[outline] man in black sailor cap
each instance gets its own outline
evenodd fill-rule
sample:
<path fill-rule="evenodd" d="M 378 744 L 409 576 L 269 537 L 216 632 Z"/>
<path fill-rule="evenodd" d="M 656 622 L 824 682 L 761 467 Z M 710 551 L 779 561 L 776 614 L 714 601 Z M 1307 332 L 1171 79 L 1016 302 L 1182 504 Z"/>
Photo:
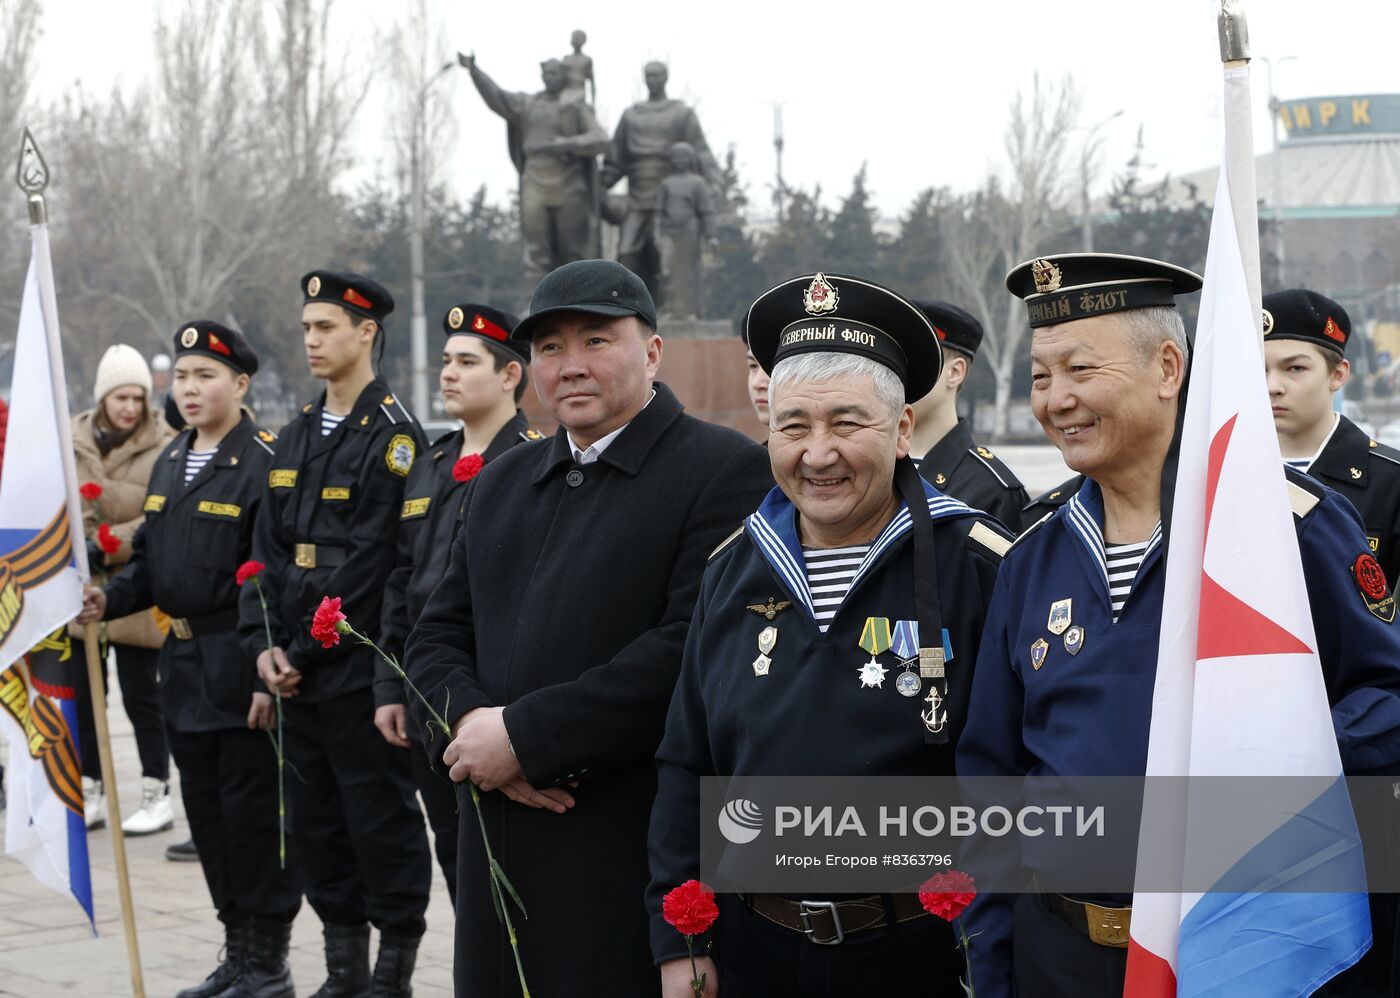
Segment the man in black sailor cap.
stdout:
<path fill-rule="evenodd" d="M 700 827 L 714 818 L 699 812 L 703 777 L 952 775 L 954 747 L 963 731 L 986 602 L 1008 539 L 995 521 L 940 493 L 920 477 L 909 455 L 914 402 L 938 381 L 943 360 L 938 337 L 925 312 L 893 292 L 862 278 L 810 272 L 772 288 L 753 303 L 745 321 L 750 350 L 771 379 L 769 453 L 776 487 L 709 561 L 659 755 L 659 786 L 650 834 L 652 945 L 667 998 L 690 994 L 686 941 L 662 917 L 663 895 L 700 874 Z M 828 996 L 957 992 L 962 960 L 949 925 L 925 913 L 915 893 L 831 895 L 818 884 L 802 894 L 722 894 L 719 919 L 695 949 L 713 943 L 702 969 L 725 996 Z M 934 871 L 910 871 L 914 885 Z"/>
<path fill-rule="evenodd" d="M 271 632 L 270 649 L 257 588 L 246 584 L 241 595 L 239 628 L 245 650 L 270 692 L 284 699 L 285 752 L 298 777 L 287 779 L 293 837 L 303 864 L 308 900 L 323 923 L 328 977 L 313 998 L 351 998 L 370 993 L 370 924 L 380 929 L 379 954 L 373 977 L 374 996 L 407 995 L 425 919 L 431 875 L 427 841 L 406 753 L 387 744 L 375 728 L 373 688 L 377 655 L 354 641 L 326 649 L 309 633 L 313 613 L 324 596 L 339 597 L 350 622 L 379 641 L 381 604 L 387 578 L 394 567 L 404 485 L 423 444 L 421 428 L 374 369 L 372 357 L 394 303 L 387 289 L 363 275 L 316 269 L 301 278 L 303 337 L 308 365 L 326 389 L 285 426 L 275 445 L 253 537 L 253 558 L 267 566 L 261 577 Z"/>

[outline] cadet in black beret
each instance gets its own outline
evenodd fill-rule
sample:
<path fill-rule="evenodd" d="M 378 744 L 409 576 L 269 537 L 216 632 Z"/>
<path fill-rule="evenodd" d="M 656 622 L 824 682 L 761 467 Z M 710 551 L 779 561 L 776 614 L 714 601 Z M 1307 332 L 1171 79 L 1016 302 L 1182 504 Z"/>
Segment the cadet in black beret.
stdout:
<path fill-rule="evenodd" d="M 1344 356 L 1353 331 L 1350 318 L 1340 303 L 1309 289 L 1291 289 L 1264 295 L 1262 320 L 1266 373 L 1275 426 L 1284 460 L 1345 496 L 1361 516 L 1369 546 L 1393 591 L 1400 571 L 1400 451 L 1376 441 L 1333 406 L 1335 396 L 1350 380 L 1350 363 Z M 1397 897 L 1393 894 L 1373 894 L 1369 896 L 1374 945 L 1358 963 L 1319 991 L 1319 995 L 1395 994 L 1400 980 L 1392 980 L 1397 928 Z M 1400 823 L 1394 797 L 1388 794 L 1379 802 L 1393 824 Z M 1357 800 L 1358 810 L 1376 806 L 1375 800 Z"/>
<path fill-rule="evenodd" d="M 1343 494 L 1360 512 L 1370 546 L 1393 588 L 1400 574 L 1400 451 L 1376 441 L 1333 406 L 1335 395 L 1350 379 L 1350 364 L 1344 355 L 1353 330 L 1350 319 L 1342 305 L 1316 292 L 1299 288 L 1265 295 L 1262 302 L 1266 372 L 1275 426 L 1285 461 Z"/>
<path fill-rule="evenodd" d="M 381 930 L 372 987 L 377 994 L 408 994 L 431 888 L 431 861 L 408 751 L 388 745 L 375 725 L 373 685 L 378 656 L 365 645 L 347 642 L 328 648 L 310 636 L 309 621 L 324 596 L 339 597 L 348 620 L 374 641 L 382 640 L 381 617 L 386 581 L 393 570 L 406 479 L 424 445 L 420 426 L 374 369 L 372 351 L 394 300 L 382 286 L 365 276 L 315 269 L 302 277 L 301 325 L 309 370 L 325 387 L 281 430 L 253 535 L 253 557 L 266 565 L 259 590 L 243 587 L 239 624 L 246 656 L 256 662 L 260 679 L 284 701 L 285 758 L 303 778 L 286 780 L 292 836 L 304 865 L 307 898 L 323 925 L 327 973 L 324 995 L 369 994 L 370 925 Z"/>
<path fill-rule="evenodd" d="M 440 386 L 445 414 L 463 425 L 433 441 L 408 474 L 400 518 L 397 563 L 386 584 L 382 614 L 382 647 L 402 660 L 408 633 L 446 571 L 452 542 L 460 525 L 465 491 L 484 467 L 514 447 L 544 439 L 528 422 L 518 406 L 528 383 L 529 343 L 509 338 L 518 321 L 513 315 L 488 306 L 467 302 L 452 306 L 443 316 L 444 333 Z M 434 849 L 454 904 L 456 889 L 458 804 L 455 789 L 441 765 L 434 772 L 421 730 L 407 723 L 405 683 L 382 661 L 377 664 L 375 683 L 375 725 L 390 745 L 409 748 L 414 774 L 434 835 Z"/>
<path fill-rule="evenodd" d="M 938 381 L 927 395 L 913 403 L 915 421 L 910 452 L 923 455 L 919 472 L 939 490 L 994 516 L 1012 531 L 1018 530 L 1021 512 L 1029 498 L 1018 477 L 988 448 L 977 444 L 965 419 L 958 416 L 957 402 L 984 334 L 981 323 L 964 309 L 944 301 L 914 299 L 914 304 L 928 317 L 944 350 L 944 366 Z"/>
<path fill-rule="evenodd" d="M 226 955 L 206 980 L 181 995 L 222 995 L 237 982 L 235 993 L 266 995 L 293 993 L 287 954 L 292 922 L 302 902 L 297 852 L 289 849 L 285 865 L 280 862 L 276 757 L 266 731 L 275 720 L 273 700 L 256 681 L 238 638 L 239 567 L 250 557 L 253 532 L 277 438 L 240 407 L 259 359 L 240 333 L 215 322 L 203 320 L 184 324 L 173 334 L 173 380 L 169 396 L 188 426 L 167 445 L 152 469 L 129 562 L 104 588 L 87 590 L 82 620 L 117 619 L 158 605 L 172 620 L 156 665 L 160 703 L 195 851 L 226 940 Z"/>

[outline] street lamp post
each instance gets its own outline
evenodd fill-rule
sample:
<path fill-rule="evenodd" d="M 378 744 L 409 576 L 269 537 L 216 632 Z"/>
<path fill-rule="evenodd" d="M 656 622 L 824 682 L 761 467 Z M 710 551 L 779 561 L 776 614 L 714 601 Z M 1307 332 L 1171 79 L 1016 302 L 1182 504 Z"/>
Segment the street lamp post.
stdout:
<path fill-rule="evenodd" d="M 426 142 L 425 105 L 431 85 L 459 63 L 454 60 L 445 63 L 429 78 L 420 90 L 415 101 L 410 154 L 410 264 L 411 298 L 410 334 L 411 346 L 413 411 L 420 421 L 431 417 L 424 284 L 424 253 L 425 203 L 424 150 Z"/>
<path fill-rule="evenodd" d="M 1279 287 L 1286 287 L 1285 272 L 1285 247 L 1283 235 L 1281 152 L 1279 130 L 1281 122 L 1280 105 L 1276 95 L 1274 74 L 1275 64 L 1281 67 L 1284 62 L 1296 60 L 1294 56 L 1273 57 L 1255 56 L 1267 67 L 1268 104 L 1271 120 L 1272 153 L 1271 158 L 1271 194 L 1273 225 L 1272 240 L 1277 266 L 1276 278 Z"/>
<path fill-rule="evenodd" d="M 1091 209 L 1090 191 L 1092 158 L 1103 141 L 1096 138 L 1098 131 L 1125 113 L 1121 108 L 1088 129 L 1081 152 L 1081 220 L 1082 248 L 1084 252 L 1093 252 L 1093 223 Z"/>

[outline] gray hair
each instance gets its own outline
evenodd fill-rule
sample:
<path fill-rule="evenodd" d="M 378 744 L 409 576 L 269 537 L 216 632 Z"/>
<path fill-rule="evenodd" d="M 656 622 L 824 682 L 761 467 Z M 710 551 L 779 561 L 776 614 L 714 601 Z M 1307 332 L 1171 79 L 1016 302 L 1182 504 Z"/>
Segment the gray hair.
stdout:
<path fill-rule="evenodd" d="M 892 417 L 897 418 L 905 403 L 904 386 L 891 368 L 870 358 L 855 354 L 833 351 L 817 351 L 803 353 L 780 360 L 771 371 L 768 394 L 770 401 L 777 398 L 782 391 L 796 384 L 811 382 L 825 382 L 852 375 L 865 375 L 873 382 L 874 396 L 887 407 Z"/>
<path fill-rule="evenodd" d="M 1156 306 L 1147 308 L 1131 309 L 1120 314 L 1127 328 L 1129 341 L 1143 359 L 1153 355 L 1162 342 L 1170 340 L 1180 349 L 1184 357 L 1188 352 L 1188 342 L 1183 319 L 1174 306 Z"/>

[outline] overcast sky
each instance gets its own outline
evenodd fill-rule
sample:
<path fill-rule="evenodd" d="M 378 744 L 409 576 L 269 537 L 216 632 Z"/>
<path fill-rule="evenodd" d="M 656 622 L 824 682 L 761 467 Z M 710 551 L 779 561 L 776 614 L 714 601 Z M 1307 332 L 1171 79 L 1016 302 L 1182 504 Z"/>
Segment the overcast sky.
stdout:
<path fill-rule="evenodd" d="M 773 174 L 773 102 L 783 102 L 784 170 L 789 185 L 822 185 L 833 205 L 864 161 L 877 205 L 886 217 L 896 217 L 920 189 L 934 184 L 967 190 L 999 161 L 1009 98 L 1037 72 L 1054 78 L 1070 72 L 1084 92 L 1083 121 L 1087 127 L 1124 111 L 1100 131 L 1106 138 L 1099 187 L 1129 157 L 1139 124 L 1145 128 L 1146 158 L 1161 171 L 1184 173 L 1217 162 L 1221 78 L 1215 22 L 1218 0 L 1150 4 L 1137 0 L 1033 0 L 972 4 L 865 1 L 856 3 L 612 2 L 587 4 L 540 0 L 487 4 L 442 1 L 443 51 L 474 50 L 480 66 L 507 89 L 538 90 L 540 59 L 567 54 L 571 29 L 584 28 L 597 75 L 599 120 L 610 133 L 622 109 L 645 96 L 640 68 L 654 57 L 670 63 L 671 95 L 695 104 L 716 155 L 733 143 L 757 213 L 766 212 Z M 1400 91 L 1393 46 L 1400 35 L 1400 4 L 1393 0 L 1255 0 L 1247 6 L 1254 55 L 1296 58 L 1275 68 L 1277 91 L 1286 98 Z M 93 91 L 141 82 L 150 67 L 155 3 L 46 0 L 35 97 L 55 98 L 76 82 Z M 484 107 L 463 70 L 438 82 L 451 96 L 456 127 L 444 176 L 463 195 L 485 182 L 494 197 L 504 197 L 515 184 L 502 121 Z M 337 0 L 338 27 L 369 66 L 385 56 L 375 37 L 389 31 L 396 5 L 370 0 Z M 365 153 L 357 179 L 393 170 L 383 154 L 383 87 L 361 112 L 356 139 Z M 1265 65 L 1255 61 L 1256 149 L 1270 147 Z"/>

